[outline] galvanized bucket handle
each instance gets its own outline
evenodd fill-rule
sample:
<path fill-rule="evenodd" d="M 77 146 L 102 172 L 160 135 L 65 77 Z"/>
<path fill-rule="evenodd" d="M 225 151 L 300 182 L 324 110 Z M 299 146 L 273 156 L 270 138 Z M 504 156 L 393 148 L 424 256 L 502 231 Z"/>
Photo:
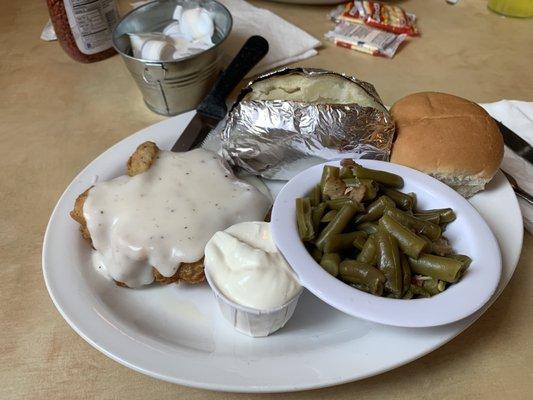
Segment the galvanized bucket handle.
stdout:
<path fill-rule="evenodd" d="M 151 63 L 146 61 L 142 76 L 144 81 L 148 84 L 151 85 L 157 84 L 165 104 L 166 112 L 169 113 L 170 111 L 169 105 L 164 91 L 162 83 L 165 79 L 167 71 L 163 63 L 159 63 L 155 62 Z"/>

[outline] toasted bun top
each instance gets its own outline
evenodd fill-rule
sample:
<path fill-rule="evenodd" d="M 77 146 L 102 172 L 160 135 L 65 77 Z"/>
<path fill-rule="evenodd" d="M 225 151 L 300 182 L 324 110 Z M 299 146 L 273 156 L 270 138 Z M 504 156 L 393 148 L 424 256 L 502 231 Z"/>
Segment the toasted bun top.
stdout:
<path fill-rule="evenodd" d="M 435 92 L 421 92 L 404 97 L 395 103 L 390 110 L 396 124 L 396 139 L 393 145 L 391 157 L 392 162 L 408 166 L 432 175 L 449 175 L 490 180 L 498 169 L 503 157 L 503 138 L 496 123 L 482 107 L 468 100 L 452 95 Z"/>

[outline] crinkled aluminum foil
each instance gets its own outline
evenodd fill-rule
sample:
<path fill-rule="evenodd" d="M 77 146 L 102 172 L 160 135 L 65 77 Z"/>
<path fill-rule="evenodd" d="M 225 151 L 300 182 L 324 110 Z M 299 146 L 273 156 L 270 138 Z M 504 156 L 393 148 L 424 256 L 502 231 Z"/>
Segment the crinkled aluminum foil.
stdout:
<path fill-rule="evenodd" d="M 250 83 L 243 89 L 229 114 L 221 135 L 221 153 L 232 165 L 240 167 L 251 173 L 269 179 L 286 180 L 310 166 L 329 160 L 347 157 L 388 160 L 394 133 L 394 122 L 384 106 L 382 110 L 355 104 L 313 104 L 290 101 L 248 101 L 242 100 L 254 82 L 282 74 L 297 73 L 312 75 L 332 74 L 344 77 L 360 86 L 378 103 L 382 105 L 381 100 L 372 85 L 350 76 L 317 69 L 287 68 L 281 70 L 265 74 Z"/>

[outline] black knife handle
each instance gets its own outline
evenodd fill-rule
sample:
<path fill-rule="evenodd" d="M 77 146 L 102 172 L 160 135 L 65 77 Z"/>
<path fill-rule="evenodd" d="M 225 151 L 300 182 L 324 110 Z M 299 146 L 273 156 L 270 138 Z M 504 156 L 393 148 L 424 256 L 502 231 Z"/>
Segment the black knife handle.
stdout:
<path fill-rule="evenodd" d="M 495 120 L 502 134 L 505 144 L 514 152 L 519 156 L 533 164 L 533 148 L 523 139 L 501 122 L 497 120 Z"/>
<path fill-rule="evenodd" d="M 207 116 L 220 120 L 224 118 L 227 112 L 226 99 L 232 91 L 245 76 L 267 53 L 269 49 L 269 45 L 266 39 L 261 36 L 254 35 L 247 40 L 239 52 L 219 78 L 210 92 L 198 106 L 197 111 Z"/>

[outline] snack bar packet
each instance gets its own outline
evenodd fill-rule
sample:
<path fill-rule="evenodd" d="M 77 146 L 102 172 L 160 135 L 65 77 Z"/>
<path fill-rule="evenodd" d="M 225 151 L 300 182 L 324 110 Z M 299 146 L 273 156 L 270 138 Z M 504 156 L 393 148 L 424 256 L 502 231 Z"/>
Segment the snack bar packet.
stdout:
<path fill-rule="evenodd" d="M 376 29 L 363 25 L 353 24 L 346 22 L 341 22 L 336 25 L 335 29 L 326 33 L 325 38 L 333 42 L 338 46 L 343 47 L 378 56 L 382 56 L 392 58 L 400 45 L 406 38 L 406 34 L 402 34 L 398 35 Z"/>
<path fill-rule="evenodd" d="M 379 29 L 398 34 L 405 34 L 411 36 L 417 36 L 419 33 L 415 24 L 416 16 L 405 12 L 401 7 L 396 6 L 374 1 L 353 1 L 339 6 L 329 14 L 330 18 L 337 22 L 344 21 L 353 23 L 364 24 Z"/>

